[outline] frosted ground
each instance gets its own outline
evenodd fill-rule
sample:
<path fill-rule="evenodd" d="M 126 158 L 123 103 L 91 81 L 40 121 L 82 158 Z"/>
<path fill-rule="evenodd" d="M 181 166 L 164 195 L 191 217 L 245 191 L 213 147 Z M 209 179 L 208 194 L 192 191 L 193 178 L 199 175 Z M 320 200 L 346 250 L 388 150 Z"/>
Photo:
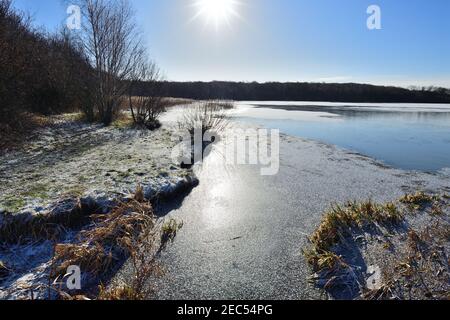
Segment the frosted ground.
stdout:
<path fill-rule="evenodd" d="M 7 215 L 22 215 L 30 218 L 38 214 L 44 214 L 70 211 L 80 197 L 94 202 L 106 211 L 113 200 L 129 197 L 139 185 L 143 186 L 146 197 L 151 198 L 159 194 L 169 194 L 187 186 L 194 186 L 198 182 L 191 171 L 179 168 L 179 164 L 173 162 L 171 156 L 173 148 L 179 141 L 172 134 L 177 129 L 169 124 L 154 132 L 126 128 L 119 125 L 106 128 L 100 125 L 91 125 L 68 119 L 75 118 L 67 115 L 63 117 L 56 117 L 52 126 L 40 130 L 37 138 L 25 145 L 22 149 L 8 152 L 0 156 L 0 224 Z M 0 266 L 0 299 L 18 299 L 41 298 L 46 296 L 54 242 L 44 240 L 5 245 L 0 246 L 0 262 L 5 265 Z M 61 242 L 71 243 L 76 238 L 76 231 L 68 230 Z"/>
<path fill-rule="evenodd" d="M 0 157 L 0 210 L 15 213 L 23 212 L 40 213 L 50 210 L 59 200 L 77 197 L 89 197 L 110 199 L 122 195 L 126 195 L 135 190 L 138 184 L 145 186 L 146 195 L 150 195 L 173 186 L 186 178 L 188 173 L 171 160 L 172 149 L 178 143 L 172 136 L 171 128 L 167 127 L 154 132 L 113 127 L 108 129 L 98 125 L 89 125 L 81 123 L 60 121 L 51 127 L 42 130 L 40 138 L 36 141 L 31 142 L 21 151 L 10 152 Z"/>

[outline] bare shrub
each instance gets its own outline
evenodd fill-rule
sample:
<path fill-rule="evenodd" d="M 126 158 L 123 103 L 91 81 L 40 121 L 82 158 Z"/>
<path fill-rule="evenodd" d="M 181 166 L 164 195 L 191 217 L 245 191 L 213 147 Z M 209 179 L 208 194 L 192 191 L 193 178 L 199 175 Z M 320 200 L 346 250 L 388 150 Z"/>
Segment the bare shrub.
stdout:
<path fill-rule="evenodd" d="M 188 155 L 190 154 L 190 161 L 184 161 L 180 164 L 182 168 L 190 168 L 196 162 L 198 158 L 203 158 L 203 152 L 207 146 L 217 142 L 229 124 L 229 119 L 223 102 L 211 101 L 208 101 L 190 105 L 186 109 L 182 117 L 178 122 L 178 126 L 181 131 L 189 133 L 190 137 L 190 149 L 183 150 L 183 154 Z M 202 144 L 201 146 L 196 146 L 195 139 L 197 134 L 201 134 Z M 209 137 L 204 139 L 207 132 Z"/>
<path fill-rule="evenodd" d="M 166 110 L 166 105 L 164 100 L 161 96 L 161 90 L 160 73 L 158 68 L 155 63 L 146 61 L 147 57 L 144 53 L 139 59 L 141 60 L 135 69 L 130 84 L 128 97 L 129 101 L 129 107 L 135 124 L 152 130 L 159 128 L 161 124 L 158 119 L 161 114 Z M 143 81 L 146 81 L 147 92 L 147 96 L 135 95 L 134 91 L 137 85 Z"/>
<path fill-rule="evenodd" d="M 201 130 L 202 135 L 209 131 L 214 131 L 217 133 L 223 132 L 229 124 L 228 117 L 225 110 L 231 108 L 229 104 L 224 104 L 223 102 L 211 101 L 206 101 L 188 107 L 184 113 L 182 119 L 177 122 L 180 129 L 188 131 L 192 136 L 196 130 Z"/>

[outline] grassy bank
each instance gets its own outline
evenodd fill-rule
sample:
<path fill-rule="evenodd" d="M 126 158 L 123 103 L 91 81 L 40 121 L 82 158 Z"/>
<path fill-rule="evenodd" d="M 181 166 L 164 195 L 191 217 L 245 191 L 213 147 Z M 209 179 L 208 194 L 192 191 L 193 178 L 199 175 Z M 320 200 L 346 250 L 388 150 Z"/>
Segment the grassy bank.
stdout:
<path fill-rule="evenodd" d="M 13 258 L 0 251 L 0 257 L 7 259 L 3 262 L 0 258 L 0 288 L 7 287 L 8 297 L 18 299 L 139 299 L 148 298 L 146 279 L 158 272 L 158 266 L 154 257 L 166 247 L 167 243 L 173 240 L 181 224 L 173 220 L 157 223 L 162 220 L 154 215 L 154 204 L 171 198 L 185 192 L 196 185 L 196 180 L 191 180 L 168 192 L 159 194 L 149 199 L 145 197 L 143 188 L 139 187 L 134 195 L 126 199 L 116 199 L 107 212 L 96 200 L 79 199 L 71 210 L 57 214 L 23 215 L 7 215 L 0 224 L 1 243 L 2 251 L 8 247 L 14 254 Z M 114 274 L 128 258 L 133 262 L 134 269 L 133 281 L 125 286 L 105 289 Z M 41 267 L 40 269 L 20 270 L 27 267 L 14 260 L 18 258 L 26 260 L 25 254 L 21 258 L 20 247 L 33 248 L 34 254 L 40 252 L 41 261 L 36 261 Z M 69 266 L 78 266 L 82 273 L 82 290 L 69 290 L 66 285 Z M 24 272 L 33 277 L 25 284 L 19 280 L 23 278 Z"/>
<path fill-rule="evenodd" d="M 137 259 L 142 246 L 157 252 L 173 238 L 178 224 L 154 215 L 154 206 L 188 192 L 199 183 L 190 170 L 182 169 L 170 158 L 170 151 L 177 142 L 170 139 L 177 129 L 169 126 L 153 132 L 129 125 L 105 127 L 99 124 L 87 124 L 77 113 L 51 117 L 52 121 L 38 130 L 39 134 L 16 150 L 1 155 L 0 174 L 1 190 L 0 209 L 0 299 L 48 299 L 80 297 L 106 297 L 106 291 L 98 287 L 106 285 L 116 270 L 128 259 Z M 67 268 L 72 265 L 80 266 L 82 274 L 82 290 L 78 292 L 67 291 L 64 284 L 67 277 Z M 130 288 L 122 289 L 135 297 L 143 296 L 133 283 Z M 140 263 L 136 272 L 141 273 L 151 264 Z"/>
<path fill-rule="evenodd" d="M 311 279 L 312 283 L 326 291 L 330 298 L 341 299 L 449 299 L 450 290 L 449 284 L 450 274 L 447 260 L 450 245 L 449 238 L 450 225 L 448 220 L 450 208 L 448 195 L 432 195 L 421 192 L 406 195 L 397 201 L 383 204 L 378 204 L 371 201 L 363 202 L 351 202 L 343 206 L 335 205 L 325 214 L 322 222 L 310 238 L 310 247 L 303 252 L 314 273 Z"/>

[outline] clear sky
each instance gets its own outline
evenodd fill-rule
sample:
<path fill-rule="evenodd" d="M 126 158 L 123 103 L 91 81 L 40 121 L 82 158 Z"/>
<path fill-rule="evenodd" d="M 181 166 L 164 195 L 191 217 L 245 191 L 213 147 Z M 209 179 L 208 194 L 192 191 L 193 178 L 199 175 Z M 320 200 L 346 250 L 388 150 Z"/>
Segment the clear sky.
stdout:
<path fill-rule="evenodd" d="M 197 0 L 129 0 L 136 10 L 139 23 L 151 52 L 152 58 L 157 61 L 168 80 L 186 80 L 282 81 L 357 82 L 404 86 L 417 85 L 434 85 L 450 87 L 450 0 L 232 0 L 234 14 L 225 6 L 217 9 L 206 2 L 223 0 L 203 0 L 203 5 L 193 5 Z M 61 0 L 15 0 L 16 7 L 32 13 L 36 24 L 52 31 L 66 19 L 66 7 Z M 366 22 L 368 17 L 367 8 L 374 3 L 381 8 L 382 30 L 368 30 Z M 220 20 L 217 24 L 213 22 L 215 17 Z M 199 12 L 204 12 L 195 19 Z"/>

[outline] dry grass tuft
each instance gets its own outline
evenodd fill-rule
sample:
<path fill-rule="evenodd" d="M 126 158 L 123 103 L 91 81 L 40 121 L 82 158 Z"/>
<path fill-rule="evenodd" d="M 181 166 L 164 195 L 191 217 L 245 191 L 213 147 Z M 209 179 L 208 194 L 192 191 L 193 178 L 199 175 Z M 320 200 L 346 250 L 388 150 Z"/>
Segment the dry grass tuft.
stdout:
<path fill-rule="evenodd" d="M 173 242 L 178 232 L 183 226 L 183 222 L 178 222 L 178 221 L 174 219 L 170 219 L 170 220 L 164 223 L 161 230 L 161 238 L 160 251 L 164 249 L 167 245 L 169 242 Z"/>
<path fill-rule="evenodd" d="M 314 249 L 303 251 L 308 263 L 313 266 L 314 271 L 320 271 L 324 269 L 334 269 L 338 266 L 342 264 L 342 258 L 334 253 L 329 251 L 318 252 Z"/>
<path fill-rule="evenodd" d="M 342 257 L 333 252 L 333 248 L 340 243 L 344 242 L 347 237 L 351 236 L 354 229 L 364 229 L 378 227 L 381 225 L 387 226 L 399 224 L 404 218 L 403 213 L 392 203 L 382 204 L 377 204 L 371 201 L 361 202 L 363 203 L 349 202 L 344 207 L 337 205 L 333 206 L 331 210 L 326 213 L 322 223 L 310 238 L 312 248 L 304 251 L 305 258 L 315 273 L 312 280 L 319 287 L 329 290 L 342 286 L 353 292 L 361 287 L 359 280 L 352 267 L 346 263 Z"/>
<path fill-rule="evenodd" d="M 81 270 L 88 272 L 95 276 L 97 276 L 109 269 L 113 261 L 113 257 L 112 252 L 104 248 L 98 243 L 88 246 L 90 245 L 61 244 L 57 245 L 55 251 L 55 260 L 60 262 L 54 269 L 53 277 L 60 277 L 65 275 L 65 273 L 69 266 L 74 265 L 79 266 Z"/>
<path fill-rule="evenodd" d="M 304 252 L 308 262 L 314 268 L 315 274 L 311 277 L 311 281 L 319 287 L 327 290 L 331 290 L 339 287 L 343 287 L 351 291 L 357 290 L 359 287 L 359 282 L 357 276 L 354 272 L 352 267 L 348 264 L 345 261 L 342 257 L 330 251 L 326 251 L 319 253 L 315 251 Z"/>
<path fill-rule="evenodd" d="M 439 199 L 435 196 L 427 195 L 427 194 L 421 191 L 419 191 L 414 194 L 407 194 L 401 198 L 400 197 L 400 202 L 406 205 L 410 208 L 415 210 L 419 210 L 425 206 L 430 205 L 433 201 L 437 201 Z"/>
<path fill-rule="evenodd" d="M 149 280 L 152 276 L 160 274 L 161 270 L 156 260 L 156 238 L 153 229 L 147 228 L 137 237 L 130 238 L 129 249 L 130 260 L 132 275 L 129 281 L 125 284 L 108 288 L 102 285 L 99 288 L 99 293 L 97 299 L 102 300 L 142 300 L 147 299 L 151 296 L 153 289 L 149 282 Z"/>
<path fill-rule="evenodd" d="M 332 207 L 330 211 L 326 213 L 323 221 L 318 228 L 312 235 L 310 240 L 318 252 L 328 251 L 334 245 L 347 236 L 351 234 L 352 229 L 357 228 L 364 228 L 373 226 L 377 224 L 385 225 L 388 224 L 396 224 L 402 221 L 404 217 L 402 212 L 392 203 L 381 205 L 368 201 L 363 203 L 350 202 L 343 207 L 337 205 Z"/>
<path fill-rule="evenodd" d="M 88 272 L 94 275 L 98 275 L 110 269 L 112 262 L 117 261 L 130 254 L 134 249 L 133 242 L 144 230 L 154 227 L 152 206 L 148 203 L 132 200 L 127 203 L 121 203 L 108 214 L 104 215 L 99 215 L 95 217 L 95 225 L 92 229 L 81 232 L 80 237 L 81 240 L 79 244 L 57 245 L 55 260 L 59 261 L 57 269 L 55 268 L 56 275 L 60 275 L 71 265 L 78 265 L 84 272 Z"/>
<path fill-rule="evenodd" d="M 87 274 L 97 281 L 101 281 L 106 278 L 117 264 L 129 257 L 134 261 L 139 274 L 136 278 L 141 280 L 146 278 L 154 269 L 153 264 L 143 263 L 138 265 L 138 260 L 147 259 L 148 250 L 141 251 L 144 241 L 143 235 L 147 235 L 154 226 L 153 206 L 142 197 L 142 187 L 138 187 L 134 199 L 124 203 L 119 203 L 110 213 L 93 217 L 93 228 L 80 232 L 78 244 L 58 244 L 55 249 L 55 254 L 51 277 L 55 279 L 63 277 L 68 267 L 72 265 L 78 265 L 84 274 Z M 137 294 L 133 297 L 129 288 L 119 292 L 119 288 L 109 293 L 111 299 L 115 296 L 138 298 Z M 105 289 L 100 286 L 100 298 L 106 298 L 107 294 Z M 131 286 L 135 292 L 143 292 L 136 283 Z M 92 289 L 94 285 L 87 285 Z"/>
<path fill-rule="evenodd" d="M 155 244 L 150 230 L 143 234 L 139 239 L 135 241 L 134 248 L 130 253 L 131 269 L 132 273 L 131 280 L 125 284 L 108 288 L 102 285 L 99 287 L 98 300 L 144 300 L 149 298 L 153 292 L 153 289 L 149 282 L 149 280 L 152 276 L 160 274 L 162 272 L 159 266 L 155 260 L 155 255 L 151 254 L 155 249 Z"/>

